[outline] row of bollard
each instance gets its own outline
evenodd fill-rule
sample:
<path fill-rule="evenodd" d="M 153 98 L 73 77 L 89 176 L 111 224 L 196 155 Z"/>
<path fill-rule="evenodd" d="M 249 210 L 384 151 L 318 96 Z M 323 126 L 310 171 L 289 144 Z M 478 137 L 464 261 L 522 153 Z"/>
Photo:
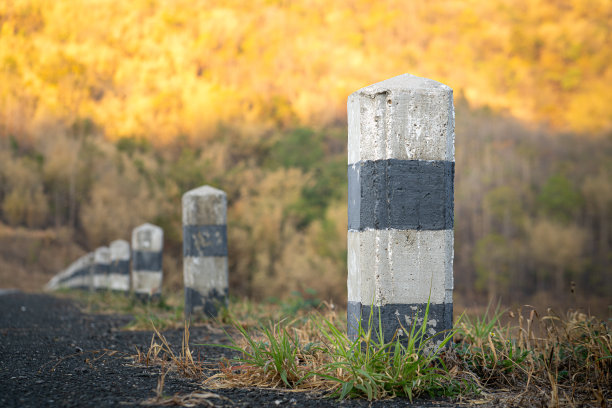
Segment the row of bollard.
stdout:
<path fill-rule="evenodd" d="M 46 286 L 46 290 L 55 290 L 64 288 L 96 291 L 133 292 L 136 296 L 147 299 L 161 296 L 162 275 L 163 231 L 160 227 L 146 223 L 135 228 L 132 234 L 132 251 L 128 242 L 121 239 L 113 241 L 107 246 L 100 247 L 76 260 L 64 270 L 52 278 Z"/>
<path fill-rule="evenodd" d="M 227 198 L 224 192 L 209 186 L 205 186 L 186 192 L 182 199 L 183 213 L 183 254 L 185 294 L 185 313 L 187 318 L 193 315 L 213 317 L 217 316 L 219 309 L 227 304 L 228 292 L 227 230 L 226 226 Z M 127 241 L 119 239 L 79 258 L 52 279 L 46 286 L 47 291 L 64 288 L 96 291 L 133 292 L 138 298 L 151 299 L 161 296 L 162 276 L 163 230 L 157 226 L 146 223 L 135 228 L 132 233 L 132 249 Z"/>
<path fill-rule="evenodd" d="M 385 340 L 398 335 L 406 340 L 410 326 L 425 324 L 428 336 L 446 332 L 452 328 L 453 316 L 454 174 L 455 170 L 453 89 L 435 81 L 404 74 L 356 91 L 348 99 L 348 218 L 347 244 L 348 336 L 353 339 L 358 338 L 360 327 L 367 328 L 371 321 L 378 322 L 374 331 L 381 329 Z M 207 185 L 185 193 L 182 199 L 183 220 L 183 258 L 186 318 L 195 315 L 216 316 L 220 305 L 227 304 L 228 282 L 226 194 Z M 126 290 L 126 246 L 115 240 L 109 249 L 102 248 L 79 259 L 52 281 L 50 285 L 99 289 Z M 161 230 L 147 224 L 134 229 L 130 288 L 137 293 L 157 294 L 161 287 Z"/>

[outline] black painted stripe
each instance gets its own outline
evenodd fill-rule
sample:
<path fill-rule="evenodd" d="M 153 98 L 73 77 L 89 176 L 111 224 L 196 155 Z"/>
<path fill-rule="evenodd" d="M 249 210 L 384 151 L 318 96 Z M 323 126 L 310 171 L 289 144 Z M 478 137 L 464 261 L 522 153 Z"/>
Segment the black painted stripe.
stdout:
<path fill-rule="evenodd" d="M 347 319 L 348 325 L 347 334 L 350 339 L 355 340 L 358 336 L 359 321 L 362 328 L 367 331 L 371 313 L 372 315 L 373 333 L 378 333 L 379 325 L 379 315 L 385 342 L 391 341 L 397 330 L 403 327 L 404 332 L 412 330 L 406 323 L 405 316 L 409 317 L 411 321 L 415 320 L 420 321 L 424 316 L 427 304 L 389 304 L 382 306 L 368 306 L 363 305 L 359 302 L 349 301 L 347 307 Z M 453 325 L 453 303 L 444 303 L 442 304 L 429 304 L 428 324 L 435 320 L 436 324 L 434 328 L 430 323 L 427 328 L 433 327 L 437 334 L 452 329 Z M 436 335 L 435 340 L 442 340 L 448 332 Z M 428 331 L 426 337 L 431 337 Z M 419 326 L 414 329 L 418 330 Z"/>
<path fill-rule="evenodd" d="M 226 225 L 185 225 L 183 228 L 183 257 L 227 256 L 227 230 Z"/>
<path fill-rule="evenodd" d="M 185 315 L 187 318 L 193 315 L 203 315 L 207 317 L 217 317 L 220 309 L 228 306 L 228 294 L 227 289 L 222 293 L 214 289 L 209 293 L 205 295 L 192 288 L 186 287 L 185 290 Z"/>
<path fill-rule="evenodd" d="M 130 261 L 128 260 L 115 260 L 117 261 L 112 261 L 110 265 L 110 273 L 114 274 L 125 275 L 129 275 L 130 271 Z"/>
<path fill-rule="evenodd" d="M 109 273 L 110 271 L 110 264 L 102 263 L 95 263 L 94 266 L 94 274 L 99 275 L 105 275 Z"/>
<path fill-rule="evenodd" d="M 388 159 L 384 160 L 359 162 L 348 166 L 348 230 L 381 229 L 443 230 L 453 228 L 454 218 L 454 162 Z"/>
<path fill-rule="evenodd" d="M 163 253 L 161 251 L 155 252 L 133 250 L 132 255 L 132 267 L 134 271 L 162 271 L 162 257 Z"/>
<path fill-rule="evenodd" d="M 65 282 L 72 279 L 76 277 L 90 275 L 91 273 L 91 268 L 89 267 L 83 267 L 85 268 L 80 268 L 78 269 L 70 275 L 62 278 L 57 282 L 60 283 Z"/>

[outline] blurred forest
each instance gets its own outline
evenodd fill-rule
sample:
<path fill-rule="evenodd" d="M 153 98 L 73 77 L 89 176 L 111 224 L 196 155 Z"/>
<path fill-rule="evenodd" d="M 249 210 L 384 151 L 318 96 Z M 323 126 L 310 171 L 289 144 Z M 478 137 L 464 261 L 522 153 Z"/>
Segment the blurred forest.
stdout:
<path fill-rule="evenodd" d="M 346 97 L 361 87 L 406 72 L 435 79 L 456 90 L 455 282 L 459 304 L 469 305 L 501 298 L 506 305 L 527 302 L 553 306 L 589 305 L 602 312 L 612 301 L 612 102 L 611 2 L 606 0 L 396 1 L 193 1 L 18 0 L 0 3 L 0 286 L 39 290 L 50 277 L 80 255 L 118 238 L 129 239 L 133 227 L 148 221 L 165 228 L 165 285 L 170 291 L 182 288 L 181 194 L 207 183 L 228 192 L 228 228 L 231 292 L 260 299 L 299 292 L 342 303 L 346 300 Z"/>

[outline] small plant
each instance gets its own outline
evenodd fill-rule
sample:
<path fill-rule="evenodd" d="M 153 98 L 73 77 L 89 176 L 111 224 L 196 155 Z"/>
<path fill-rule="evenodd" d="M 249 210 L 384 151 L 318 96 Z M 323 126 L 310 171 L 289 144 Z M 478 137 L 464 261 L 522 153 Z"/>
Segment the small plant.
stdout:
<path fill-rule="evenodd" d="M 206 381 L 222 380 L 223 385 L 242 385 L 274 387 L 283 386 L 290 388 L 309 388 L 306 380 L 312 367 L 316 365 L 315 361 L 318 357 L 316 343 L 304 343 L 300 338 L 299 330 L 295 328 L 290 328 L 285 320 L 277 323 L 259 327 L 259 331 L 255 334 L 240 324 L 234 323 L 234 327 L 240 335 L 241 341 L 237 341 L 230 335 L 233 345 L 212 345 L 229 349 L 239 352 L 240 356 L 221 366 L 221 374 L 212 377 Z"/>
<path fill-rule="evenodd" d="M 456 375 L 458 370 L 447 371 L 444 361 L 440 357 L 454 334 L 449 332 L 441 341 L 436 342 L 425 333 L 429 310 L 427 306 L 421 327 L 411 326 L 406 342 L 396 337 L 386 344 L 383 339 L 380 320 L 377 335 L 373 335 L 371 320 L 367 331 L 360 327 L 358 341 L 350 341 L 344 331 L 340 330 L 332 317 L 326 317 L 318 313 L 312 316 L 308 323 L 299 328 L 291 327 L 292 322 L 283 321 L 260 327 L 256 334 L 238 324 L 233 324 L 240 335 L 240 341 L 233 340 L 233 345 L 223 346 L 239 352 L 240 356 L 221 367 L 221 373 L 209 379 L 208 383 L 215 382 L 220 386 L 248 386 L 284 387 L 300 389 L 318 388 L 330 391 L 340 399 L 348 397 L 364 397 L 370 400 L 400 396 L 405 396 L 411 399 L 426 393 L 430 395 L 454 395 L 464 388 L 463 383 Z"/>
<path fill-rule="evenodd" d="M 521 309 L 516 313 L 508 312 L 508 318 L 518 320 L 518 326 L 501 326 L 500 319 L 504 312 L 500 312 L 498 307 L 492 317 L 488 318 L 488 312 L 481 318 L 463 320 L 459 325 L 458 334 L 463 337 L 455 349 L 468 370 L 472 372 L 488 390 L 509 389 L 508 399 L 512 403 L 556 406 L 565 405 L 580 405 L 592 400 L 598 406 L 605 406 L 611 397 L 612 371 L 612 332 L 606 323 L 578 312 L 571 312 L 561 318 L 550 311 L 542 319 L 534 309 L 525 317 Z"/>
<path fill-rule="evenodd" d="M 521 365 L 532 351 L 528 348 L 520 347 L 517 342 L 511 340 L 511 327 L 503 328 L 500 323 L 500 319 L 506 311 L 500 310 L 499 303 L 491 317 L 489 317 L 490 303 L 482 317 L 471 318 L 464 316 L 459 319 L 457 333 L 463 340 L 457 345 L 456 350 L 470 369 L 478 375 L 485 384 L 492 383 L 499 380 L 498 376 L 505 376 L 522 367 Z"/>
<path fill-rule="evenodd" d="M 335 394 L 341 399 L 347 397 L 365 397 L 369 400 L 400 396 L 407 396 L 410 400 L 423 394 L 448 396 L 458 394 L 462 384 L 452 376 L 458 371 L 448 371 L 440 356 L 453 336 L 453 332 L 447 333 L 441 341 L 437 342 L 426 334 L 426 330 L 429 308 L 429 303 L 425 310 L 421 326 L 412 325 L 410 329 L 400 328 L 408 336 L 407 340 L 402 340 L 397 335 L 390 341 L 385 343 L 379 314 L 378 330 L 373 332 L 372 307 L 367 331 L 359 323 L 357 340 L 353 342 L 349 340 L 345 333 L 323 318 L 319 327 L 324 341 L 326 354 L 330 355 L 331 361 L 324 366 L 323 373 L 314 373 L 337 383 L 339 387 Z"/>
<path fill-rule="evenodd" d="M 182 344 L 181 349 L 179 353 L 175 353 L 166 339 L 151 322 L 154 332 L 148 352 L 144 353 L 137 349 L 137 354 L 133 359 L 138 363 L 148 365 L 161 364 L 163 368 L 165 360 L 170 362 L 169 370 L 171 369 L 177 372 L 184 377 L 196 379 L 202 377 L 203 371 L 203 364 L 195 360 L 189 346 L 189 325 L 185 320 Z M 163 369 L 161 374 L 165 375 Z"/>

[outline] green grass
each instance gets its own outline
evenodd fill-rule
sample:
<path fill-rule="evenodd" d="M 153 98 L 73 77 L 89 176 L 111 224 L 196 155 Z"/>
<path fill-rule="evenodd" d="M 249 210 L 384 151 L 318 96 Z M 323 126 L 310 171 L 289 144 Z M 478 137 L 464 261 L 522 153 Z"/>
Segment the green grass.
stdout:
<path fill-rule="evenodd" d="M 284 305 L 278 301 L 254 302 L 244 299 L 232 299 L 218 319 L 206 323 L 223 326 L 234 343 L 228 347 L 239 353 L 235 359 L 222 362 L 216 375 L 201 379 L 210 387 L 266 387 L 324 391 L 337 398 L 364 398 L 373 400 L 397 397 L 418 398 L 442 396 L 462 400 L 496 398 L 496 403 L 519 406 L 610 406 L 612 398 L 612 331 L 608 323 L 578 312 L 560 316 L 550 312 L 542 316 L 531 308 L 514 312 L 489 307 L 483 315 L 472 317 L 462 316 L 451 331 L 436 339 L 429 338 L 425 330 L 429 312 L 427 308 L 420 325 L 401 330 L 408 335 L 385 342 L 381 336 L 380 323 L 369 320 L 367 328 L 359 327 L 357 341 L 347 338 L 345 312 L 325 303 L 311 301 L 297 296 Z M 182 294 L 169 295 L 159 302 L 145 303 L 116 293 L 98 293 L 68 292 L 61 295 L 76 298 L 88 313 L 128 313 L 134 317 L 126 329 L 151 329 L 152 322 L 162 343 L 152 345 L 148 352 L 139 354 L 139 359 L 162 364 L 164 358 L 153 358 L 163 352 L 173 357 L 170 347 L 157 329 L 184 327 Z M 179 375 L 187 370 L 197 371 L 188 349 L 188 331 L 186 328 L 183 352 L 175 355 L 175 369 Z"/>
<path fill-rule="evenodd" d="M 334 318 L 317 313 L 311 316 L 309 323 L 300 329 L 295 328 L 295 321 L 283 321 L 260 326 L 258 330 L 250 331 L 238 322 L 233 323 L 241 339 L 231 338 L 235 342 L 230 346 L 222 346 L 238 351 L 240 355 L 228 364 L 222 375 L 227 385 L 254 384 L 273 387 L 283 385 L 288 388 L 307 389 L 318 388 L 327 390 L 340 399 L 348 397 L 363 397 L 371 400 L 402 396 L 412 399 L 423 395 L 436 396 L 455 396 L 472 385 L 454 377 L 441 357 L 455 332 L 449 332 L 439 341 L 426 335 L 426 327 L 429 310 L 427 306 L 420 326 L 413 325 L 409 330 L 403 329 L 408 335 L 406 341 L 396 337 L 387 343 L 383 340 L 381 327 L 382 323 L 378 322 L 379 330 L 372 331 L 372 315 L 367 330 L 359 326 L 357 341 L 352 341 L 346 336 L 344 323 L 340 329 Z"/>

